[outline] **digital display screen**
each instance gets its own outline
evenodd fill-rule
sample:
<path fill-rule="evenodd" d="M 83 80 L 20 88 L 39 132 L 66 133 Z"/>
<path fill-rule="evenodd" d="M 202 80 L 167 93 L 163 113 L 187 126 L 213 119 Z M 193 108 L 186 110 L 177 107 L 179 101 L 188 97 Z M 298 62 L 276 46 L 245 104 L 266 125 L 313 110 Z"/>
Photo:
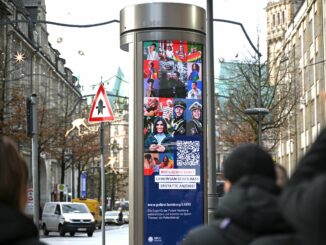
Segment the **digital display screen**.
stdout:
<path fill-rule="evenodd" d="M 203 142 L 203 45 L 186 41 L 174 40 L 152 40 L 143 42 L 143 52 L 144 126 L 143 132 L 144 136 L 144 244 L 177 244 L 191 228 L 204 223 Z"/>

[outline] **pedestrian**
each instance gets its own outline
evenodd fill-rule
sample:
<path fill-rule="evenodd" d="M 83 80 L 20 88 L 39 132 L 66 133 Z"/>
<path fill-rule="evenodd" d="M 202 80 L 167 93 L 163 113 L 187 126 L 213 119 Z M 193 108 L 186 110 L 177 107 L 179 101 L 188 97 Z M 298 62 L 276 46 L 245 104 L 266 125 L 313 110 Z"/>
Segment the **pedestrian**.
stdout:
<path fill-rule="evenodd" d="M 325 197 L 326 189 L 326 129 L 323 129 L 304 157 L 300 160 L 297 167 L 283 191 L 280 202 L 285 218 L 291 223 L 302 237 L 304 245 L 322 245 L 326 244 L 326 234 L 325 230 L 326 224 Z"/>
<path fill-rule="evenodd" d="M 119 209 L 119 213 L 118 217 L 119 221 L 119 224 L 123 224 L 123 212 L 121 206 Z"/>
<path fill-rule="evenodd" d="M 25 207 L 27 199 L 27 189 L 28 171 L 26 163 L 18 151 L 14 142 L 8 137 L 4 136 L 0 136 L 0 208 L 1 212 L 0 225 L 0 244 L 21 245 L 38 245 L 45 244 L 39 241 L 39 235 L 37 227 L 34 225 L 33 221 L 24 214 Z"/>
<path fill-rule="evenodd" d="M 225 180 L 224 184 L 225 196 L 219 200 L 214 222 L 209 225 L 204 225 L 190 231 L 181 244 L 184 245 L 194 245 L 198 244 L 213 245 L 224 245 L 228 244 L 236 245 L 249 244 L 257 238 L 268 235 L 283 234 L 292 234 L 292 229 L 285 221 L 277 205 L 280 189 L 276 184 L 276 174 L 273 159 L 264 149 L 255 144 L 244 144 L 237 147 L 224 162 L 224 170 Z M 276 244 L 284 244 L 282 243 L 273 243 Z"/>

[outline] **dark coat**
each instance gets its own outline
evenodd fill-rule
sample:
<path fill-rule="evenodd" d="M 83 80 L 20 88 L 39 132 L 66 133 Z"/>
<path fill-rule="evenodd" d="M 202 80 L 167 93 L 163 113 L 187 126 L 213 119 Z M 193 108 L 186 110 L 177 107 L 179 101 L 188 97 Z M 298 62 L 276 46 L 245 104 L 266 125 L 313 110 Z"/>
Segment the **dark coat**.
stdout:
<path fill-rule="evenodd" d="M 248 245 L 303 245 L 302 240 L 302 238 L 297 234 L 282 234 L 280 235 L 271 235 L 257 238 L 252 242 Z"/>
<path fill-rule="evenodd" d="M 1 216 L 0 221 L 0 244 L 7 245 L 40 245 L 45 244 L 39 241 L 39 236 L 38 231 L 32 220 L 23 214 L 16 210 L 12 208 L 0 203 Z"/>
<path fill-rule="evenodd" d="M 322 245 L 326 244 L 326 234 L 325 230 L 326 224 L 326 129 L 324 129 L 306 154 L 299 163 L 281 197 L 280 204 L 283 209 L 284 216 L 297 230 L 304 240 L 306 245 Z"/>
<path fill-rule="evenodd" d="M 290 233 L 292 231 L 283 218 L 278 208 L 277 202 L 280 191 L 272 179 L 263 178 L 258 176 L 250 176 L 241 178 L 225 196 L 219 199 L 216 217 L 216 221 L 214 224 L 202 226 L 190 232 L 181 245 L 193 245 L 198 244 L 213 245 L 224 245 L 228 244 L 233 245 L 244 244 L 248 244 L 258 237 L 270 234 Z"/>

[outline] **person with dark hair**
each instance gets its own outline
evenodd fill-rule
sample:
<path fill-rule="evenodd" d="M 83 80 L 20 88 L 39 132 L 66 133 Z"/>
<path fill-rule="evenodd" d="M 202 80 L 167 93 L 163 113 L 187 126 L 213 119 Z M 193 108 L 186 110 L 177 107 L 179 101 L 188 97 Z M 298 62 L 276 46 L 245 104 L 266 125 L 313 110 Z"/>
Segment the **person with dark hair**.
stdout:
<path fill-rule="evenodd" d="M 188 93 L 187 98 L 196 99 L 201 99 L 202 97 L 202 93 L 200 89 L 198 87 L 197 81 L 192 81 L 192 86 L 191 90 L 188 91 Z"/>
<path fill-rule="evenodd" d="M 215 216 L 216 220 L 212 224 L 201 226 L 190 231 L 181 244 L 184 245 L 191 245 L 200 244 L 211 245 L 215 244 L 222 245 L 239 245 L 250 244 L 260 237 L 272 236 L 268 244 L 298 244 L 296 243 L 273 243 L 271 239 L 278 238 L 275 234 L 290 234 L 292 237 L 292 229 L 285 221 L 278 207 L 278 197 L 281 189 L 276 185 L 276 174 L 273 160 L 269 153 L 256 144 L 243 144 L 233 150 L 224 163 L 224 172 L 225 180 L 224 184 L 225 196 L 219 200 Z M 284 240 L 289 241 L 289 239 Z"/>
<path fill-rule="evenodd" d="M 174 164 L 173 160 L 171 160 L 168 156 L 164 156 L 162 161 L 159 166 L 159 168 L 165 168 L 169 169 L 174 168 Z"/>
<path fill-rule="evenodd" d="M 147 74 L 146 78 L 151 79 L 156 79 L 158 78 L 158 74 L 156 69 L 154 65 L 154 61 L 150 61 L 148 64 L 148 70 L 146 76 Z"/>
<path fill-rule="evenodd" d="M 156 43 L 152 43 L 151 45 L 147 47 L 147 60 L 159 60 L 159 56 L 157 51 L 156 50 Z"/>
<path fill-rule="evenodd" d="M 280 201 L 280 206 L 286 219 L 292 224 L 301 236 L 305 245 L 322 245 L 326 244 L 326 234 L 325 230 L 326 224 L 325 198 L 326 188 L 326 129 L 323 129 L 315 141 L 307 152 L 299 162 L 297 167 L 283 191 Z"/>
<path fill-rule="evenodd" d="M 180 73 L 178 71 L 174 71 L 173 75 L 172 76 L 171 82 L 172 88 L 172 97 L 179 98 L 186 98 L 187 94 L 187 89 L 185 83 L 180 80 Z"/>
<path fill-rule="evenodd" d="M 169 78 L 168 72 L 164 70 L 163 72 L 162 70 L 161 76 L 159 82 L 159 96 L 162 98 L 168 98 L 173 96 L 172 90 L 172 86 L 171 81 Z"/>
<path fill-rule="evenodd" d="M 28 171 L 26 163 L 18 151 L 15 143 L 9 138 L 4 136 L 0 136 L 0 209 L 2 213 L 0 221 L 0 244 L 16 245 L 20 244 L 29 245 L 36 245 L 45 244 L 39 241 L 39 235 L 37 227 L 34 225 L 33 221 L 24 214 L 24 211 L 27 199 L 27 191 Z"/>
<path fill-rule="evenodd" d="M 151 154 L 148 153 L 144 155 L 144 169 L 150 169 L 154 168 L 154 164 L 153 159 L 151 155 Z"/>
<path fill-rule="evenodd" d="M 172 121 L 173 130 L 173 135 L 185 135 L 186 133 L 186 122 L 184 118 L 184 113 L 186 109 L 186 104 L 184 101 L 180 100 L 174 102 L 174 114 L 175 116 L 173 120 Z"/>
<path fill-rule="evenodd" d="M 149 79 L 147 80 L 148 86 L 145 92 L 145 97 L 157 97 L 158 95 L 158 94 L 155 88 L 154 87 L 154 81 L 153 79 Z"/>
<path fill-rule="evenodd" d="M 173 139 L 171 135 L 168 133 L 167 124 L 164 118 L 162 117 L 156 117 L 154 121 L 153 132 L 148 135 L 146 139 L 144 144 L 145 150 L 147 149 L 151 152 L 164 152 L 170 149 L 170 145 L 171 145 Z"/>
<path fill-rule="evenodd" d="M 199 79 L 199 72 L 200 68 L 198 64 L 197 63 L 193 63 L 191 67 L 192 67 L 192 70 L 188 78 L 189 81 L 193 82 L 197 82 Z"/>

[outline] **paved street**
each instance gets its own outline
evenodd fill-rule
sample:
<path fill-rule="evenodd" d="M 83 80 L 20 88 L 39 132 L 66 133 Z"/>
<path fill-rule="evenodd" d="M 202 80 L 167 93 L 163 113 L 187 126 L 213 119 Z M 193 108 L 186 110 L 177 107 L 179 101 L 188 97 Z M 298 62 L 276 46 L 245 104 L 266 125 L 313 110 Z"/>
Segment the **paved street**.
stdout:
<path fill-rule="evenodd" d="M 49 245 L 71 245 L 75 244 L 82 245 L 102 245 L 102 235 L 101 230 L 96 230 L 93 235 L 93 237 L 88 237 L 87 234 L 81 233 L 76 233 L 74 237 L 72 237 L 67 233 L 65 237 L 60 237 L 58 233 L 54 232 L 50 232 L 49 236 L 43 236 L 41 230 L 41 241 Z M 122 226 L 106 226 L 106 245 L 129 245 L 128 236 L 128 225 L 124 225 Z"/>

